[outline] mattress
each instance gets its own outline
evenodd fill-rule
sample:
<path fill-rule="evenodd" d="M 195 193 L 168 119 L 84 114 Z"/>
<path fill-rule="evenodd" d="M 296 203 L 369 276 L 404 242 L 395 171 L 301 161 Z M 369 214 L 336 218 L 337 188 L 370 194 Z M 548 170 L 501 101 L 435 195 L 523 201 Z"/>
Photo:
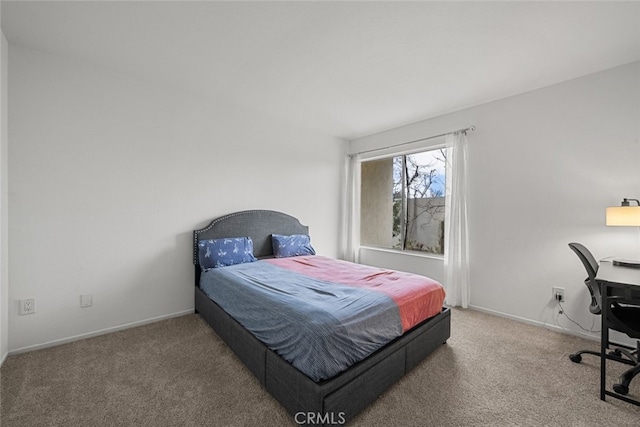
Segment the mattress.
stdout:
<path fill-rule="evenodd" d="M 440 313 L 445 294 L 441 285 L 432 279 L 407 273 L 356 264 L 320 256 L 302 256 L 289 258 L 268 259 L 209 270 L 201 273 L 200 284 L 202 291 L 258 339 L 315 382 L 331 378 L 374 352 L 424 320 Z"/>

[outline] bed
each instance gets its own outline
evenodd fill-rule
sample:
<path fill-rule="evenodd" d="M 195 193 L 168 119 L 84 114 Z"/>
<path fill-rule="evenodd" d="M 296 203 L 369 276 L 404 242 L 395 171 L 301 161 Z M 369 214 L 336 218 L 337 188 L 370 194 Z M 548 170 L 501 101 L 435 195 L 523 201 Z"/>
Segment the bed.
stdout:
<path fill-rule="evenodd" d="M 246 324 L 241 317 L 239 322 L 220 306 L 228 303 L 223 300 L 214 301 L 207 294 L 211 286 L 211 278 L 200 265 L 199 242 L 245 236 L 251 238 L 254 256 L 260 261 L 252 264 L 277 264 L 282 258 L 274 258 L 272 235 L 309 235 L 309 229 L 293 217 L 280 212 L 264 210 L 251 210 L 233 213 L 213 220 L 206 227 L 193 231 L 193 260 L 195 267 L 195 309 L 255 376 L 264 388 L 278 400 L 297 422 L 313 420 L 318 424 L 341 424 L 351 419 L 449 338 L 450 334 L 450 310 L 439 305 L 434 315 L 410 327 L 399 336 L 378 348 L 371 354 L 338 372 L 314 377 L 284 358 L 280 349 L 274 350 L 257 338 L 255 331 L 249 332 L 240 322 Z M 330 262 L 318 256 L 317 262 Z M 243 264 L 238 268 L 250 267 Z"/>

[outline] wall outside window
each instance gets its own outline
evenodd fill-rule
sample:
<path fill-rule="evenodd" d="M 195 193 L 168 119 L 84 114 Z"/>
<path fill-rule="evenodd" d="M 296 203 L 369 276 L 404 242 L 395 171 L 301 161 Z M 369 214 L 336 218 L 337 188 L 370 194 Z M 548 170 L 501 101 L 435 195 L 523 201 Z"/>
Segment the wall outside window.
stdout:
<path fill-rule="evenodd" d="M 384 159 L 368 161 L 361 163 L 361 225 L 361 234 L 362 244 L 389 248 L 393 246 L 392 232 L 393 224 L 393 199 L 392 195 L 393 189 L 393 157 Z"/>

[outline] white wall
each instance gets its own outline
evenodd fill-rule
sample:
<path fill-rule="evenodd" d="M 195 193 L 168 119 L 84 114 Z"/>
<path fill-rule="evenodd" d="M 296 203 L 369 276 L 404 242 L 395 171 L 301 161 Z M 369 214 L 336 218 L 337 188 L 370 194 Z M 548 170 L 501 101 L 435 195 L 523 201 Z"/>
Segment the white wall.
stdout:
<path fill-rule="evenodd" d="M 0 28 L 0 364 L 1 366 L 8 353 L 8 273 L 8 205 L 7 201 L 8 189 L 8 178 L 7 155 L 8 133 L 7 118 L 8 114 L 7 101 L 8 57 L 8 43 Z M 1 21 L 1 3 L 0 5 L 0 23 Z"/>
<path fill-rule="evenodd" d="M 640 260 L 639 229 L 620 227 L 605 227 L 605 207 L 618 205 L 623 197 L 640 198 L 640 62 L 631 64 L 509 98 L 489 103 L 355 140 L 350 143 L 349 152 L 355 152 L 439 134 L 473 125 L 477 125 L 477 131 L 469 134 L 469 177 L 471 193 L 470 213 L 471 303 L 473 307 L 540 324 L 556 324 L 551 294 L 551 286 L 566 287 L 565 311 L 586 328 L 598 321 L 586 309 L 589 299 L 583 280 L 586 276 L 583 266 L 566 244 L 573 241 L 583 242 L 598 259 L 613 255 Z M 368 250 L 361 253 L 361 261 L 441 275 L 442 265 L 400 255 L 388 256 Z M 560 318 L 559 324 L 576 334 L 580 330 L 564 318 Z"/>
<path fill-rule="evenodd" d="M 311 227 L 312 243 L 319 253 L 335 257 L 338 249 L 339 195 L 346 142 L 228 105 L 74 61 L 9 44 L 9 202 L 10 317 L 9 351 L 23 350 L 161 317 L 193 311 L 192 229 L 206 225 L 213 217 L 243 209 L 272 209 L 287 212 Z M 18 316 L 18 300 L 36 297 L 36 314 Z M 79 308 L 80 294 L 93 294 L 93 307 Z"/>

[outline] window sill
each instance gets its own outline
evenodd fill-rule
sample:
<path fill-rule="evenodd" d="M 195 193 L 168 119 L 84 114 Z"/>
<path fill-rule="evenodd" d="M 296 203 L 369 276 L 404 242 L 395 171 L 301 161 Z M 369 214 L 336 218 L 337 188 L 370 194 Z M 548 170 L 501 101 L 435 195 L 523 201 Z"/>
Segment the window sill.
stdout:
<path fill-rule="evenodd" d="M 444 261 L 444 255 L 439 255 L 417 252 L 419 251 L 405 251 L 393 249 L 377 247 L 373 246 L 360 245 L 359 248 L 378 252 L 391 253 L 399 255 L 438 260 Z"/>

